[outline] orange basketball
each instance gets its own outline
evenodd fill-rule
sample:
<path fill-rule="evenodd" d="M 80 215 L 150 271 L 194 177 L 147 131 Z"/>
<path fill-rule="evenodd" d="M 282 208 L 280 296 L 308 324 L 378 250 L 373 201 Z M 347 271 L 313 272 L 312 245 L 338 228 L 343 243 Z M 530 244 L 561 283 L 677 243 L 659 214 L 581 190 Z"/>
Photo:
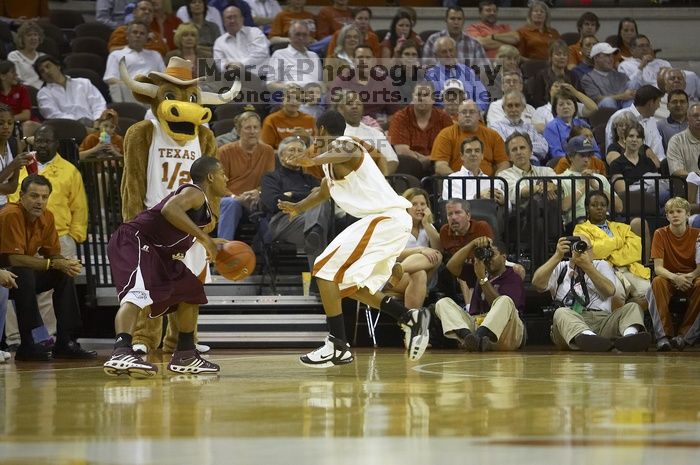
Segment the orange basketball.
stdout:
<path fill-rule="evenodd" d="M 255 254 L 249 245 L 243 242 L 237 241 L 229 241 L 224 244 L 217 254 L 215 262 L 215 267 L 219 274 L 230 280 L 235 281 L 243 279 L 248 276 L 254 271 L 256 264 L 256 258 Z"/>

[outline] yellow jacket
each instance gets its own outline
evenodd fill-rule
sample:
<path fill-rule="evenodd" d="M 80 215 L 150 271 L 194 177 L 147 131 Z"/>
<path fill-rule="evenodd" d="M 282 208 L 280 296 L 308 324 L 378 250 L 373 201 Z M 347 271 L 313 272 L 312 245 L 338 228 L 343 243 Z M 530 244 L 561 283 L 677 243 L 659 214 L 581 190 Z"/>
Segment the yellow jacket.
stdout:
<path fill-rule="evenodd" d="M 78 243 L 84 242 L 87 236 L 87 229 L 88 211 L 86 194 L 81 174 L 74 165 L 57 154 L 54 158 L 40 170 L 39 174 L 44 176 L 52 183 L 52 191 L 48 201 L 47 208 L 54 216 L 56 229 L 59 236 L 68 234 Z M 15 202 L 19 200 L 19 186 L 16 192 L 8 196 L 9 202 Z M 18 182 L 21 187 L 22 180 L 27 176 L 26 169 L 21 169 Z"/>
<path fill-rule="evenodd" d="M 608 226 L 613 233 L 613 237 L 608 236 L 605 232 L 596 225 L 586 221 L 575 226 L 573 235 L 584 235 L 591 240 L 594 259 L 600 259 L 607 260 L 611 265 L 619 267 L 628 266 L 630 272 L 644 279 L 650 279 L 650 269 L 640 264 L 642 253 L 641 238 L 632 231 L 630 226 L 624 223 L 608 221 Z"/>

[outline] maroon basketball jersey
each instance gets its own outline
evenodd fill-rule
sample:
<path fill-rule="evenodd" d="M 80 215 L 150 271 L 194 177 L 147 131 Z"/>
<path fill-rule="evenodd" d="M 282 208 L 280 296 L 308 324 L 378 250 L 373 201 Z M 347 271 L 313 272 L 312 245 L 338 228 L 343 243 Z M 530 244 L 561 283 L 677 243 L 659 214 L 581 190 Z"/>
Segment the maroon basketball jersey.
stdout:
<path fill-rule="evenodd" d="M 162 215 L 161 210 L 171 197 L 188 188 L 195 188 L 201 190 L 201 188 L 193 184 L 184 184 L 168 195 L 155 206 L 138 214 L 128 225 L 136 229 L 141 237 L 157 250 L 159 254 L 170 256 L 178 254 L 185 254 L 195 241 L 194 237 L 175 227 Z M 187 216 L 201 229 L 212 221 L 212 214 L 207 200 L 199 209 L 186 211 Z"/>

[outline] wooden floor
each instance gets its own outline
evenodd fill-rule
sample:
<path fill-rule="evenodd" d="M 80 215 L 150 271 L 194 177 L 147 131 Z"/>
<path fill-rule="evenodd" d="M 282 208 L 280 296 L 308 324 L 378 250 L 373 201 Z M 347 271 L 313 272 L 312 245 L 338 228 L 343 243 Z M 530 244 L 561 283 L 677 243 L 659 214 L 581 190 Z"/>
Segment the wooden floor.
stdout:
<path fill-rule="evenodd" d="M 209 357 L 223 366 L 219 377 L 160 376 L 150 380 L 114 379 L 104 375 L 98 362 L 89 366 L 73 363 L 0 363 L 0 465 L 157 464 L 381 464 L 422 465 L 487 463 L 492 464 L 700 464 L 700 352 L 632 355 L 531 352 L 508 354 L 467 354 L 455 352 L 429 352 L 418 362 L 410 363 L 398 349 L 358 350 L 354 364 L 328 370 L 313 370 L 298 364 L 298 351 L 216 351 Z"/>

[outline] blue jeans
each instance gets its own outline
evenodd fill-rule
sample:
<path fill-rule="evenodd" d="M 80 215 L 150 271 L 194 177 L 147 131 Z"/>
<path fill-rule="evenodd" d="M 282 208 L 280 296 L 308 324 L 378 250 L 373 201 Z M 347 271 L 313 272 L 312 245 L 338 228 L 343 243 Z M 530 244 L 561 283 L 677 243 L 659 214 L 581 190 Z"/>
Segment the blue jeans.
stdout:
<path fill-rule="evenodd" d="M 233 240 L 235 236 L 236 231 L 244 212 L 243 206 L 235 199 L 231 197 L 222 197 L 220 205 L 220 215 L 218 225 L 218 230 L 217 237 L 228 240 Z"/>

